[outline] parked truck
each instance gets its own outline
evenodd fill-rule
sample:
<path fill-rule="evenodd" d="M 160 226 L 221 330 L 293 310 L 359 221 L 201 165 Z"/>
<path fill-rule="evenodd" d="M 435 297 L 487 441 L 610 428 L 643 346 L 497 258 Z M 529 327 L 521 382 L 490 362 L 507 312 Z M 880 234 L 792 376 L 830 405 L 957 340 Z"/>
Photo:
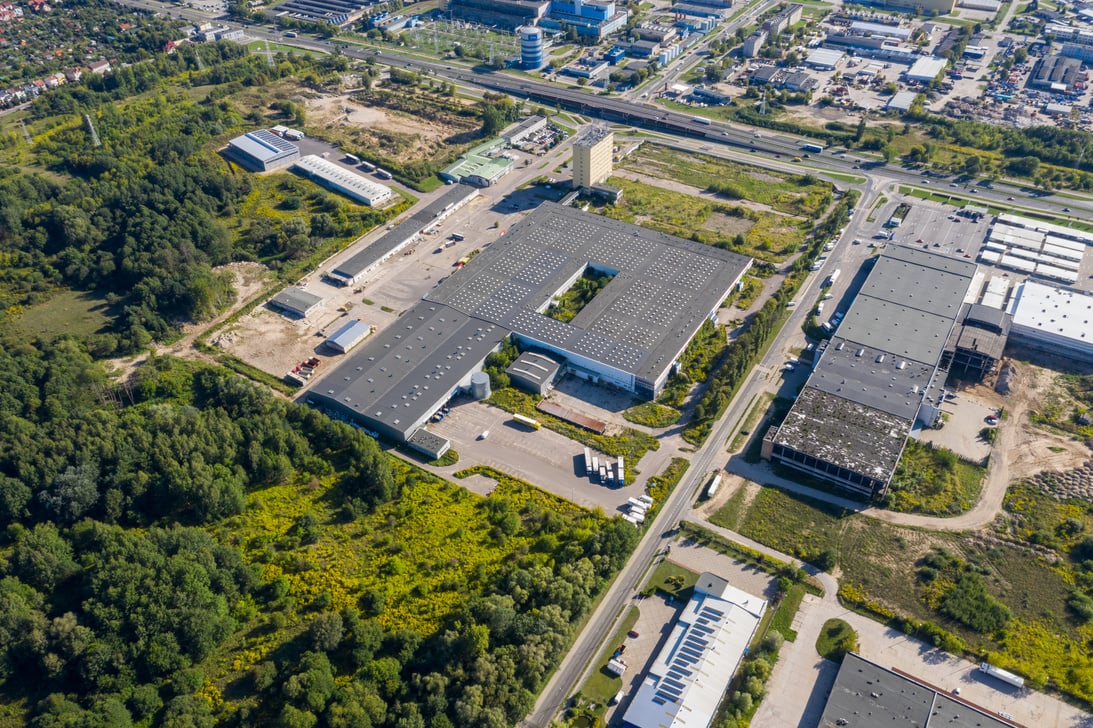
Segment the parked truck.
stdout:
<path fill-rule="evenodd" d="M 980 664 L 979 670 L 1000 680 L 1008 684 L 1019 688 L 1024 687 L 1025 682 L 1023 678 L 1013 673 L 985 662 Z"/>
<path fill-rule="evenodd" d="M 839 278 L 841 273 L 841 269 L 835 269 L 830 275 L 825 284 L 825 287 L 833 287 Z"/>
<path fill-rule="evenodd" d="M 625 485 L 625 479 L 624 460 L 623 456 L 619 456 L 616 465 L 616 474 L 617 484 L 621 486 Z"/>
<path fill-rule="evenodd" d="M 592 469 L 590 474 L 593 479 L 597 479 L 600 469 L 600 465 L 598 456 L 592 456 Z"/>
<path fill-rule="evenodd" d="M 709 499 L 714 497 L 720 485 L 722 478 L 722 473 L 718 472 L 710 481 L 706 489 L 706 498 Z"/>
<path fill-rule="evenodd" d="M 584 461 L 585 475 L 587 476 L 591 475 L 592 469 L 592 458 L 590 448 L 585 447 L 584 450 Z"/>

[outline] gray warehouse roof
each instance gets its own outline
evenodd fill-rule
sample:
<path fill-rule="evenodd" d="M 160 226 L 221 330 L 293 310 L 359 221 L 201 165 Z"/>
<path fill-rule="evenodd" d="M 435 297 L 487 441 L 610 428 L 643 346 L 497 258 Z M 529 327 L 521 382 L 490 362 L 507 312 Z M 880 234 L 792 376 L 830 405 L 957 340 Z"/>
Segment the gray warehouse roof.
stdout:
<path fill-rule="evenodd" d="M 353 279 L 373 266 L 445 213 L 451 207 L 460 205 L 479 193 L 475 188 L 464 184 L 457 184 L 451 186 L 445 193 L 359 252 L 348 259 L 331 272 L 336 275 L 348 279 Z"/>
<path fill-rule="evenodd" d="M 798 397 L 779 430 L 775 441 L 852 471 L 886 481 L 894 471 L 914 420 L 874 409 L 836 394 L 832 394 L 807 385 Z"/>
<path fill-rule="evenodd" d="M 535 352 L 524 352 L 506 369 L 506 373 L 513 377 L 521 378 L 541 388 L 544 383 L 550 383 L 554 381 L 560 368 L 559 362 L 545 355 Z"/>
<path fill-rule="evenodd" d="M 877 260 L 834 337 L 824 349 L 806 385 L 774 438 L 777 444 L 856 472 L 886 481 L 890 479 L 957 320 L 976 269 L 976 264 L 915 248 L 895 246 L 885 251 Z"/>
<path fill-rule="evenodd" d="M 819 724 L 819 728 L 836 728 L 841 720 L 850 726 L 882 725 L 897 728 L 1010 728 L 1014 725 L 995 717 L 983 709 L 922 684 L 916 680 L 887 669 L 850 652 L 844 659 Z"/>
<path fill-rule="evenodd" d="M 839 335 L 852 342 L 933 366 L 938 362 L 954 323 L 959 314 L 976 267 L 973 263 L 909 247 L 894 246 L 879 257 L 839 330 Z"/>
<path fill-rule="evenodd" d="M 276 306 L 305 317 L 308 312 L 324 300 L 320 297 L 302 290 L 296 287 L 290 287 L 275 295 L 270 302 Z"/>
<path fill-rule="evenodd" d="M 808 383 L 810 387 L 854 401 L 865 406 L 912 421 L 917 413 L 923 390 L 928 386 L 934 367 L 895 355 L 882 350 L 861 346 L 837 336 L 825 349 L 821 358 L 822 366 L 818 366 Z"/>
<path fill-rule="evenodd" d="M 313 390 L 312 394 L 335 402 L 340 406 L 369 418 L 407 436 L 420 418 L 428 414 L 439 398 L 457 384 L 510 333 L 506 330 L 493 324 L 470 317 L 444 305 L 423 301 L 416 305 L 350 355 Z"/>
<path fill-rule="evenodd" d="M 299 151 L 297 146 L 266 129 L 260 129 L 231 139 L 229 145 L 263 163 L 271 161 L 283 155 L 291 155 Z"/>
<path fill-rule="evenodd" d="M 747 257 L 553 203 L 544 203 L 464 267 L 428 294 L 426 298 L 510 329 L 522 336 L 585 357 L 652 382 L 669 367 L 711 311 L 715 310 L 752 262 Z M 540 314 L 554 295 L 567 287 L 588 266 L 617 273 L 607 286 L 568 324 Z"/>

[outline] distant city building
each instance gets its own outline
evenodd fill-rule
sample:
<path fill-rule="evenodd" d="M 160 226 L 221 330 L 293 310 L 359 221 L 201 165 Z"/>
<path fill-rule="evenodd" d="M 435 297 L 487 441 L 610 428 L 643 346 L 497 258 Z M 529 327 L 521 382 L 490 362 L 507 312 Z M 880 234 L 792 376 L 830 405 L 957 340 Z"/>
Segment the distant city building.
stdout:
<path fill-rule="evenodd" d="M 1082 64 L 1080 59 L 1055 55 L 1057 56 L 1043 56 L 1037 60 L 1026 84 L 1028 88 L 1058 93 L 1068 93 L 1074 89 L 1076 84 L 1083 83 L 1087 75 L 1082 69 Z"/>
<path fill-rule="evenodd" d="M 956 0 L 862 0 L 861 4 L 880 8 L 924 14 L 947 14 L 952 12 L 955 6 Z"/>
<path fill-rule="evenodd" d="M 577 188 L 594 186 L 602 182 L 613 172 L 613 133 L 605 127 L 595 126 L 580 134 L 573 144 L 573 186 Z"/>
<path fill-rule="evenodd" d="M 753 638 L 766 610 L 767 600 L 743 591 L 712 573 L 706 572 L 699 576 L 693 590 L 693 595 L 682 611 L 668 638 L 654 659 L 623 717 L 623 724 L 628 728 L 710 728 L 718 707 Z"/>
<path fill-rule="evenodd" d="M 545 35 L 543 29 L 533 26 L 522 26 L 518 31 L 521 48 L 521 66 L 528 70 L 539 70 L 545 63 Z"/>
<path fill-rule="evenodd" d="M 786 29 L 800 21 L 803 16 L 804 5 L 794 3 L 783 7 L 773 16 L 764 22 L 761 27 L 768 32 L 772 36 L 779 35 L 785 31 Z"/>
<path fill-rule="evenodd" d="M 760 29 L 750 34 L 745 40 L 743 46 L 743 55 L 748 58 L 753 58 L 758 56 L 760 51 L 766 42 L 769 36 L 768 32 Z"/>
<path fill-rule="evenodd" d="M 534 25 L 546 15 L 550 7 L 550 0 L 449 0 L 448 9 L 454 17 L 478 22 L 488 25 L 496 25 L 508 30 L 514 30 L 519 27 Z"/>
<path fill-rule="evenodd" d="M 594 38 L 598 41 L 621 30 L 625 26 L 629 16 L 627 10 L 618 10 L 614 0 L 552 0 L 548 15 L 539 23 L 544 27 L 562 30 L 573 27 L 579 36 Z"/>
<path fill-rule="evenodd" d="M 252 171 L 267 171 L 288 165 L 299 158 L 299 147 L 266 129 L 262 129 L 231 139 L 222 154 Z"/>
<path fill-rule="evenodd" d="M 310 22 L 327 24 L 341 27 L 345 27 L 362 19 L 368 6 L 372 4 L 369 0 L 290 0 L 275 7 L 278 15 L 286 15 L 290 18 Z"/>

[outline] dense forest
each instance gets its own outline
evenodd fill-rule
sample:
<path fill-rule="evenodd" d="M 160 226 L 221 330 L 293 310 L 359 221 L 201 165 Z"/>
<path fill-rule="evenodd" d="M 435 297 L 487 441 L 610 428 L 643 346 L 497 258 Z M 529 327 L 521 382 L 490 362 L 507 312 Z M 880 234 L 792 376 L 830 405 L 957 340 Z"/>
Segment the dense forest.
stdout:
<path fill-rule="evenodd" d="M 249 225 L 243 234 L 234 234 L 227 228 L 254 187 L 253 178 L 225 162 L 209 149 L 219 140 L 251 128 L 225 97 L 226 92 L 306 69 L 325 73 L 345 59 L 285 62 L 273 69 L 233 43 L 197 47 L 122 69 L 107 77 L 92 77 L 85 86 L 69 86 L 39 98 L 32 107 L 35 123 L 34 165 L 49 172 L 27 172 L 24 165 L 5 165 L 0 155 L 0 308 L 31 305 L 59 287 L 100 292 L 113 309 L 113 325 L 92 341 L 97 356 L 131 353 L 153 341 L 173 338 L 180 323 L 206 320 L 233 298 L 229 279 L 213 268 L 236 260 L 259 260 L 273 268 L 307 258 L 329 238 L 353 234 L 386 220 L 386 214 L 367 210 L 347 214 L 347 205 L 325 193 L 316 193 L 313 214 L 267 225 Z M 193 85 L 218 84 L 196 102 L 182 90 L 170 90 L 160 84 L 181 74 Z M 201 53 L 206 71 L 196 71 L 196 53 Z M 9 134 L 10 156 L 22 152 Z"/>
<path fill-rule="evenodd" d="M 233 725 L 442 727 L 511 725 L 529 710 L 536 692 L 565 649 L 574 626 L 633 547 L 638 533 L 625 522 L 496 495 L 470 501 L 474 519 L 458 524 L 462 551 L 510 546 L 507 557 L 443 588 L 454 591 L 456 608 L 438 616 L 434 629 L 413 630 L 384 618 L 383 594 L 353 589 L 340 602 L 328 593 L 293 593 L 295 582 L 269 569 L 272 564 L 299 571 L 302 559 L 315 559 L 341 529 L 378 519 L 388 530 L 414 509 L 399 505 L 408 486 L 432 499 L 445 485 L 386 456 L 368 436 L 308 408 L 284 402 L 225 372 L 161 358 L 142 367 L 128 386 L 113 385 L 78 343 L 66 338 L 41 348 L 9 341 L 0 347 L 0 363 L 10 376 L 0 395 L 0 632 L 0 714 L 38 726 L 131 725 Z M 239 543 L 239 531 L 217 526 L 253 507 L 255 494 L 275 483 L 320 491 L 327 515 L 304 514 L 257 552 Z M 244 646 L 271 637 L 273 647 L 247 670 Z M 427 588 L 400 607 L 411 612 L 431 609 Z"/>

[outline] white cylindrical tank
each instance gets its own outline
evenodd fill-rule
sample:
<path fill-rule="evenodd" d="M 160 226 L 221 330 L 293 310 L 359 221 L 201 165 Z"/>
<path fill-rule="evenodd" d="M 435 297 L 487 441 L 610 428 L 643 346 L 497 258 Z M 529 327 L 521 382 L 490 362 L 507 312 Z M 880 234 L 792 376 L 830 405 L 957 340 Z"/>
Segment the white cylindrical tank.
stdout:
<path fill-rule="evenodd" d="M 481 371 L 471 373 L 471 387 L 473 399 L 482 400 L 487 398 L 491 395 L 491 391 L 489 375 Z"/>

